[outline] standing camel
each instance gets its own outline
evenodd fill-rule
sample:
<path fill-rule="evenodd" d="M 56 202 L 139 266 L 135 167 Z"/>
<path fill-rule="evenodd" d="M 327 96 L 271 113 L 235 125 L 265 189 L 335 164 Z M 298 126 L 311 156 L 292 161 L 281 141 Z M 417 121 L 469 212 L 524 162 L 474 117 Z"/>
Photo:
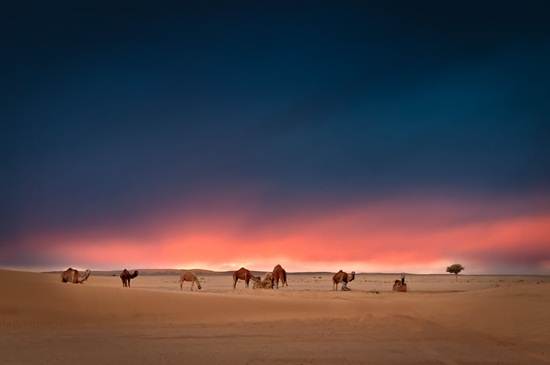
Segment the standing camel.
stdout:
<path fill-rule="evenodd" d="M 234 283 L 233 286 L 235 290 L 237 283 L 239 279 L 244 280 L 248 289 L 249 286 L 250 279 L 256 282 L 262 281 L 260 277 L 256 277 L 251 274 L 251 272 L 243 267 L 241 267 L 241 268 L 233 273 L 233 279 Z"/>
<path fill-rule="evenodd" d="M 341 270 L 340 271 L 336 273 L 333 277 L 333 289 L 336 290 L 338 289 L 338 285 L 341 281 L 343 283 L 342 288 L 342 290 L 349 290 L 349 288 L 347 288 L 347 284 L 355 279 L 355 272 L 352 272 L 351 275 L 346 273 Z"/>
<path fill-rule="evenodd" d="M 281 280 L 282 284 L 283 287 L 288 286 L 286 276 L 286 272 L 282 267 L 282 266 L 278 264 L 273 270 L 272 275 L 274 283 L 277 289 L 279 288 L 279 280 Z"/>
<path fill-rule="evenodd" d="M 88 279 L 92 271 L 88 270 L 87 270 L 83 273 L 79 273 L 79 271 L 75 269 L 71 268 L 68 268 L 68 269 L 61 273 L 61 278 L 62 282 L 66 283 L 68 282 L 73 283 L 77 283 L 81 284 L 82 283 Z"/>
<path fill-rule="evenodd" d="M 183 283 L 186 281 L 192 282 L 192 284 L 190 289 L 192 292 L 195 284 L 196 284 L 198 289 L 201 290 L 202 288 L 198 279 L 194 272 L 190 271 L 183 271 L 180 276 L 180 290 L 183 290 Z"/>
<path fill-rule="evenodd" d="M 137 270 L 132 273 L 131 273 L 126 269 L 124 269 L 120 275 L 121 280 L 123 285 L 123 287 L 127 287 L 130 288 L 131 284 L 130 286 L 131 279 L 133 279 L 137 277 L 138 276 L 138 272 Z"/>

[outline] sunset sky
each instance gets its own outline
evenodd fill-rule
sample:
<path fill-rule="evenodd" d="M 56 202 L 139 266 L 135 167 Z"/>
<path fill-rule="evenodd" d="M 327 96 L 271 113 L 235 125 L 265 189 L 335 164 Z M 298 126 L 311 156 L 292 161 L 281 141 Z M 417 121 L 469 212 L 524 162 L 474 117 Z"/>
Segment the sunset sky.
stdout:
<path fill-rule="evenodd" d="M 446 266 L 457 261 L 466 267 L 466 273 L 550 273 L 550 27 L 545 3 L 520 2 L 512 8 L 500 3 L 395 2 L 381 6 L 309 2 L 262 5 L 258 2 L 186 3 L 177 8 L 145 9 L 131 3 L 122 7 L 25 8 L 2 15 L 2 34 L 7 34 L 1 63 L 4 101 L 0 134 L 2 161 L 0 172 L 0 267 L 42 270 L 72 267 L 97 269 L 148 268 L 270 269 L 279 262 L 290 271 L 338 271 L 443 273 Z"/>

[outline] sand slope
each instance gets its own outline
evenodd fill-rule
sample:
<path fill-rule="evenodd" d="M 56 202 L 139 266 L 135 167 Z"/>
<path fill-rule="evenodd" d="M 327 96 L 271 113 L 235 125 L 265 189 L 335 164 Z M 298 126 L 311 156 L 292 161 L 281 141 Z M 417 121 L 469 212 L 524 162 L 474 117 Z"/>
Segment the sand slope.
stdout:
<path fill-rule="evenodd" d="M 81 364 L 210 363 L 274 364 L 394 363 L 421 364 L 460 363 L 550 364 L 550 283 L 531 279 L 501 278 L 496 285 L 480 285 L 481 278 L 470 277 L 466 286 L 464 279 L 460 291 L 449 280 L 446 290 L 399 293 L 383 292 L 376 294 L 367 290 L 375 285 L 366 279 L 358 281 L 352 292 L 331 292 L 323 279 L 306 275 L 289 277 L 290 287 L 276 291 L 244 289 L 241 284 L 236 291 L 227 288 L 228 277 L 204 278 L 205 287 L 218 288 L 200 292 L 179 291 L 174 277 L 137 278 L 132 289 L 122 289 L 117 277 L 91 278 L 89 282 L 79 285 L 60 283 L 58 276 L 0 270 L 0 358 L 3 364 L 66 363 L 70 361 Z M 414 278 L 417 287 L 429 288 L 428 278 Z"/>

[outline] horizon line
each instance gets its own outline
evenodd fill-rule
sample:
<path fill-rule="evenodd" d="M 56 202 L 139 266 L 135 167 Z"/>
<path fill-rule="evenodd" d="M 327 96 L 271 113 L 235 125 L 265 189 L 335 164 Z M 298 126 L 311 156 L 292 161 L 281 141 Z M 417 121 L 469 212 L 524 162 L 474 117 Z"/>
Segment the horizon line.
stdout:
<path fill-rule="evenodd" d="M 224 274 L 232 272 L 236 270 L 216 270 L 196 268 L 189 269 L 181 268 L 135 268 L 134 270 L 147 272 L 148 271 L 201 271 L 214 274 Z M 399 275 L 402 273 L 409 275 L 427 276 L 438 275 L 446 276 L 454 274 L 444 272 L 438 273 L 407 272 L 407 271 L 388 272 L 376 271 L 371 272 L 367 271 L 358 271 L 355 275 Z M 459 276 L 539 276 L 550 277 L 550 273 L 498 273 L 460 273 Z M 63 269 L 43 270 L 24 268 L 12 268 L 0 266 L 0 270 L 49 274 L 60 273 L 64 271 Z M 334 274 L 334 271 L 288 271 L 288 275 L 313 274 Z M 92 273 L 109 273 L 122 271 L 124 269 L 102 269 L 96 270 L 90 269 Z M 252 272 L 266 273 L 271 271 L 248 269 Z"/>

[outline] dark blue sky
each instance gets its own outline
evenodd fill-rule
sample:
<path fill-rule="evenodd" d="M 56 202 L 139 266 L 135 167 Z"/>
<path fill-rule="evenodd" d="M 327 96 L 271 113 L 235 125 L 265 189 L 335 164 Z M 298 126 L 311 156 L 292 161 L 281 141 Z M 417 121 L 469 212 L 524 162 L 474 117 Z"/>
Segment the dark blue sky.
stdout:
<path fill-rule="evenodd" d="M 338 202 L 353 199 L 378 199 L 386 196 L 437 194 L 474 197 L 518 197 L 550 193 L 550 26 L 546 2 L 516 2 L 513 6 L 495 2 L 421 3 L 400 1 L 372 7 L 365 2 L 325 5 L 318 2 L 264 6 L 258 3 L 184 4 L 176 8 L 144 9 L 132 2 L 124 6 L 44 8 L 13 9 L 2 15 L 3 55 L 0 61 L 3 77 L 2 145 L 0 245 L 14 244 L 25 230 L 50 231 L 131 223 L 142 216 L 196 196 L 254 189 L 273 211 L 291 209 L 306 201 Z"/>

